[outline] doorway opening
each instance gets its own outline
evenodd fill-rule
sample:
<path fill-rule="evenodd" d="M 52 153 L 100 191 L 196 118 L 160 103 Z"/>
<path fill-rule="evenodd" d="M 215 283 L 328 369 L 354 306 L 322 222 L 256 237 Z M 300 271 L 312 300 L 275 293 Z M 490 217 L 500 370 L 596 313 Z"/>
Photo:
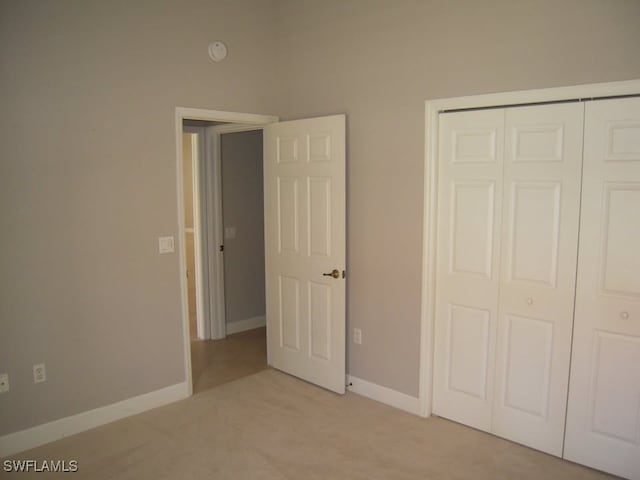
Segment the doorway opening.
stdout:
<path fill-rule="evenodd" d="M 242 131 L 263 130 L 264 200 L 264 230 L 267 362 L 274 368 L 340 394 L 345 393 L 346 346 L 346 116 L 342 114 L 278 122 L 276 117 L 182 108 L 176 108 L 176 121 L 178 216 L 180 232 L 185 228 L 182 152 L 183 120 L 220 122 L 206 129 L 205 148 L 209 161 L 199 162 L 195 169 L 198 180 L 194 182 L 201 193 L 194 225 L 195 242 L 196 274 L 196 304 L 202 304 L 203 319 L 204 338 L 215 340 L 226 337 L 227 332 L 224 288 L 224 226 L 222 222 L 222 198 L 210 192 L 221 192 L 222 169 L 219 155 L 222 135 Z M 187 393 L 193 393 L 192 364 L 189 323 L 185 241 L 180 237 L 180 277 Z M 255 316 L 232 322 L 247 325 L 257 321 Z M 198 301 L 198 291 L 203 293 Z M 233 235 L 232 227 L 227 234 Z"/>
<path fill-rule="evenodd" d="M 176 125 L 179 234 L 181 278 L 186 374 L 189 386 L 189 395 L 266 368 L 266 334 L 264 284 L 264 216 L 262 178 L 263 152 L 262 129 L 265 124 L 277 121 L 275 117 L 178 108 L 176 112 Z"/>

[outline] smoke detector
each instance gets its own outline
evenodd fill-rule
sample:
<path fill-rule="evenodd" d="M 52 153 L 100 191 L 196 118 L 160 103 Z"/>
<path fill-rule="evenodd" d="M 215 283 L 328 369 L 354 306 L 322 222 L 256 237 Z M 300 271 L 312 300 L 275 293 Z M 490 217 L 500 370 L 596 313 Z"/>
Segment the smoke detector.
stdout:
<path fill-rule="evenodd" d="M 215 62 L 219 62 L 223 60 L 227 57 L 227 53 L 228 53 L 226 45 L 220 41 L 215 41 L 217 42 L 210 43 L 208 47 L 208 52 L 211 59 Z"/>

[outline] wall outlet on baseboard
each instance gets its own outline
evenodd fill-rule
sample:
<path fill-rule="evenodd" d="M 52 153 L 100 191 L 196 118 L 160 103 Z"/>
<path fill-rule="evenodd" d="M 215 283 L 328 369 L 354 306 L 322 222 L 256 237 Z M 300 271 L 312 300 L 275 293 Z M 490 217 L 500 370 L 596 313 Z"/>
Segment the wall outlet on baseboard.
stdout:
<path fill-rule="evenodd" d="M 362 330 L 358 328 L 354 328 L 353 331 L 353 342 L 356 344 L 362 344 Z"/>
<path fill-rule="evenodd" d="M 0 393 L 4 393 L 9 391 L 9 377 L 7 373 L 2 373 L 4 374 L 0 374 Z"/>
<path fill-rule="evenodd" d="M 46 379 L 46 374 L 45 365 L 46 364 L 43 363 L 39 364 L 35 364 L 33 367 L 33 373 L 34 383 L 40 383 L 45 381 Z"/>

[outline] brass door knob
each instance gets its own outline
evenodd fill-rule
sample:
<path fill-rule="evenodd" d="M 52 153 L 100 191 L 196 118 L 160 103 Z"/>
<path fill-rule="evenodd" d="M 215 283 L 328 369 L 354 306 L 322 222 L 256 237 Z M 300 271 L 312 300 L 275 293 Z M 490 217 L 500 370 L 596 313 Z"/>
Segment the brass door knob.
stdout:
<path fill-rule="evenodd" d="M 328 273 L 323 273 L 323 276 L 329 276 L 335 278 L 333 279 L 337 279 L 340 277 L 340 273 L 339 270 L 335 269 L 332 272 Z"/>

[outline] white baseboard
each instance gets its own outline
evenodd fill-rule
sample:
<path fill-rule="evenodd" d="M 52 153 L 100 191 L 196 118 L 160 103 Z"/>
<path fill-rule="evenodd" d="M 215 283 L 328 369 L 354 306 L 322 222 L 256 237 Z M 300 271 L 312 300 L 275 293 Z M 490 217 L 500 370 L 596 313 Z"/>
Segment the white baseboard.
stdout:
<path fill-rule="evenodd" d="M 266 326 L 266 315 L 255 317 L 238 321 L 230 322 L 226 324 L 226 334 L 229 335 L 240 332 L 262 327 Z"/>
<path fill-rule="evenodd" d="M 158 407 L 189 397 L 187 381 L 151 392 L 108 405 L 40 425 L 24 430 L 8 434 L 0 437 L 0 458 L 15 454 L 83 431 Z"/>
<path fill-rule="evenodd" d="M 378 385 L 347 374 L 347 380 L 348 390 L 355 393 L 404 411 L 417 415 L 419 415 L 419 398 L 408 395 L 389 388 Z"/>

